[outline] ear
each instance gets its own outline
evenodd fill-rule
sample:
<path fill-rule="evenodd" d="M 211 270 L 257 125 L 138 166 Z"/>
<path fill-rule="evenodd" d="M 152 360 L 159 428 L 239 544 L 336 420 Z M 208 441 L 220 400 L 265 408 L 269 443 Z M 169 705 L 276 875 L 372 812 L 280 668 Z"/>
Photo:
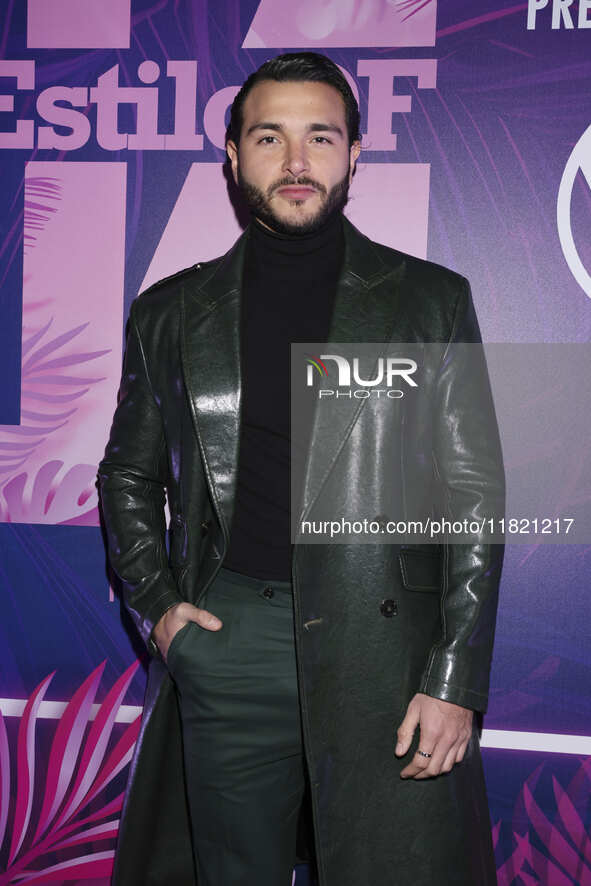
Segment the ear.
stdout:
<path fill-rule="evenodd" d="M 350 151 L 350 163 L 349 180 L 349 184 L 351 184 L 352 178 L 355 170 L 355 166 L 358 158 L 361 151 L 361 143 L 359 140 L 355 140 L 351 146 Z"/>
<path fill-rule="evenodd" d="M 233 177 L 236 184 L 238 185 L 238 150 L 236 145 L 232 140 L 228 140 L 226 144 L 226 151 L 230 161 L 232 170 Z"/>

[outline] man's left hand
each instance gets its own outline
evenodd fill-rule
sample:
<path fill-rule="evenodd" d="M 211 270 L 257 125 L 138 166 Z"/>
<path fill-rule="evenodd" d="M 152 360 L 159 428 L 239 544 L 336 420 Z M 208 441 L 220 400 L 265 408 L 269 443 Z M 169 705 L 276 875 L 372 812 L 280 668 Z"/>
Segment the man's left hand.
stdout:
<path fill-rule="evenodd" d="M 401 772 L 401 778 L 425 779 L 451 770 L 455 763 L 462 760 L 472 733 L 473 711 L 449 702 L 418 692 L 409 703 L 405 717 L 397 731 L 396 756 L 401 757 L 408 752 L 417 726 L 420 727 L 419 750 L 432 756 L 426 757 L 416 752 L 412 760 Z"/>

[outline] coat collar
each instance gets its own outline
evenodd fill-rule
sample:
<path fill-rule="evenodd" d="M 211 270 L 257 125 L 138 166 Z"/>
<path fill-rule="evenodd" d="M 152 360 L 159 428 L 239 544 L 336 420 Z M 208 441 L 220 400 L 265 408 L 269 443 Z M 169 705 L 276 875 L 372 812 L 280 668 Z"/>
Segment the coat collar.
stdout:
<path fill-rule="evenodd" d="M 209 486 L 224 533 L 228 538 L 235 497 L 241 417 L 241 382 L 239 321 L 242 271 L 251 224 L 246 229 L 205 280 L 198 284 L 187 281 L 183 291 L 181 323 L 181 357 L 193 420 L 205 465 Z M 404 254 L 400 253 L 400 260 L 392 266 L 383 261 L 373 243 L 343 215 L 345 245 L 344 260 L 338 280 L 326 345 L 337 343 L 390 341 L 406 265 Z M 364 399 L 341 400 L 338 410 L 317 408 L 312 429 L 298 520 L 305 519 L 364 404 Z"/>

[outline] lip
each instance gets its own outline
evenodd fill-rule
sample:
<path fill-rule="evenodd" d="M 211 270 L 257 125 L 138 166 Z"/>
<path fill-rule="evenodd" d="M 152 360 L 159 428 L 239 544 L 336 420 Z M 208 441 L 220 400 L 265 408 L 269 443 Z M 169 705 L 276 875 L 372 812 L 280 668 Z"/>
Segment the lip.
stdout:
<path fill-rule="evenodd" d="M 286 186 L 278 189 L 278 193 L 291 198 L 301 198 L 310 196 L 317 192 L 315 189 L 307 186 Z"/>

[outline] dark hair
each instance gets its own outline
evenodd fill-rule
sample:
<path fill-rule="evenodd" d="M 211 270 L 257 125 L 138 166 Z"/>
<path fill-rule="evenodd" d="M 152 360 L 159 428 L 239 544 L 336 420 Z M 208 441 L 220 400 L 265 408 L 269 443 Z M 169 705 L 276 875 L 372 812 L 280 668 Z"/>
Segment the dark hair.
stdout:
<path fill-rule="evenodd" d="M 232 104 L 230 119 L 226 132 L 226 143 L 230 138 L 238 147 L 243 121 L 243 105 L 248 94 L 256 84 L 266 80 L 274 80 L 279 82 L 296 81 L 310 81 L 327 83 L 337 89 L 342 96 L 345 107 L 345 115 L 350 147 L 355 140 L 361 140 L 359 107 L 352 91 L 346 79 L 337 65 L 325 55 L 310 51 L 281 54 L 265 62 L 246 79 Z"/>

